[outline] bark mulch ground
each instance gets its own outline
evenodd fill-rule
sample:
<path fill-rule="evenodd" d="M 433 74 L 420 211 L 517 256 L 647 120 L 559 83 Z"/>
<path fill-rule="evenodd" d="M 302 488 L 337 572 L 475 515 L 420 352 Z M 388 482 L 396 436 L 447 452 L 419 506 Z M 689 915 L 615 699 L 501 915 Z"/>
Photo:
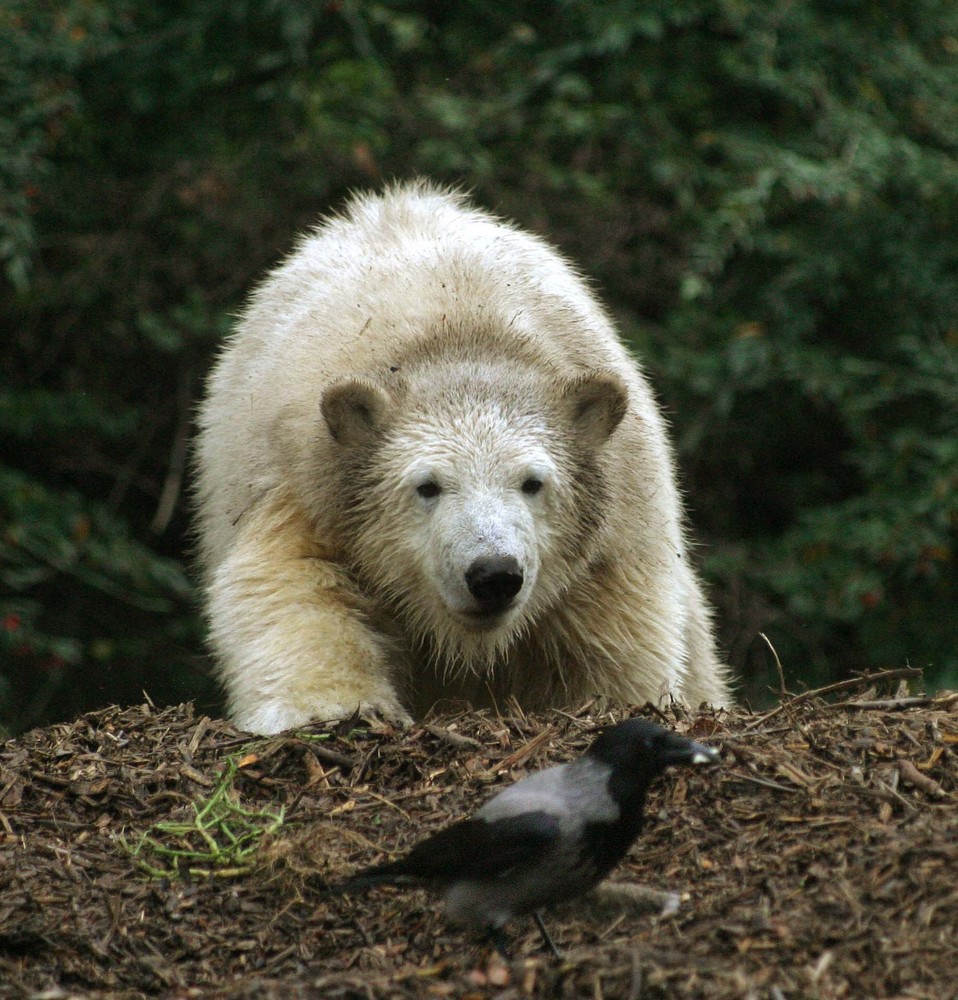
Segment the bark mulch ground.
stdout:
<path fill-rule="evenodd" d="M 22 736 L 0 747 L 0 997 L 417 997 L 762 998 L 958 998 L 958 694 L 909 695 L 884 676 L 787 698 L 773 711 L 664 716 L 668 724 L 722 749 L 721 767 L 666 775 L 650 796 L 646 831 L 614 878 L 673 892 L 680 898 L 675 912 L 650 911 L 628 901 L 583 901 L 545 915 L 564 959 L 545 956 L 531 921 L 515 921 L 513 953 L 507 962 L 444 920 L 435 898 L 420 890 L 377 889 L 360 896 L 323 897 L 323 885 L 401 848 L 474 809 L 496 789 L 528 772 L 579 754 L 608 715 L 603 712 L 445 715 L 405 732 L 353 724 L 257 740 L 220 721 L 195 716 L 191 706 L 111 708 Z"/>

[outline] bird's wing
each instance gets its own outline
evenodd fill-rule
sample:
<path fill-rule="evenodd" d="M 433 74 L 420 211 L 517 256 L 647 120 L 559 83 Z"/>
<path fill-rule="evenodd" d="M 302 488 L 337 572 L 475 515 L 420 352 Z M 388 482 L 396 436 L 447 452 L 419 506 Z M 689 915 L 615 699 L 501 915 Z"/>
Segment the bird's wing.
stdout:
<path fill-rule="evenodd" d="M 449 882 L 463 880 L 487 880 L 505 875 L 513 869 L 533 865 L 542 859 L 559 838 L 559 818 L 545 811 L 532 811 L 491 821 L 475 818 L 464 820 L 419 843 L 406 857 L 387 866 L 393 875 L 426 881 Z"/>

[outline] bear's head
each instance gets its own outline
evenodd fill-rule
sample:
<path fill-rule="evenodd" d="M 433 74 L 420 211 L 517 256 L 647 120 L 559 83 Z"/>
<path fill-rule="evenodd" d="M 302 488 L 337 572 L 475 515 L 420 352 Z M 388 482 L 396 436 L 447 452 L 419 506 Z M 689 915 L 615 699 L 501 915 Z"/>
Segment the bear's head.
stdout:
<path fill-rule="evenodd" d="M 384 601 L 411 641 L 430 650 L 445 667 L 487 668 L 542 614 L 555 607 L 588 564 L 607 504 L 601 451 L 627 411 L 627 389 L 617 374 L 596 370 L 568 380 L 506 359 L 485 363 L 439 361 L 406 370 L 395 367 L 384 379 L 352 378 L 332 384 L 322 396 L 321 411 L 339 459 L 339 488 L 350 562 L 361 584 Z"/>

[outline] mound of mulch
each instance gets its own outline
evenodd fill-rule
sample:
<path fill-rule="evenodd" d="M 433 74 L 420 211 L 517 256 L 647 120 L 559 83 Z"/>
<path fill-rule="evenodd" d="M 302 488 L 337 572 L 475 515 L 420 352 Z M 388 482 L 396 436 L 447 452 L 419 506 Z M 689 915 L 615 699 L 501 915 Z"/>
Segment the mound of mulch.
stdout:
<path fill-rule="evenodd" d="M 942 998 L 958 996 L 958 695 L 916 696 L 888 687 L 887 675 L 786 699 L 773 711 L 680 715 L 643 711 L 722 750 L 720 768 L 669 772 L 650 796 L 646 831 L 614 877 L 678 894 L 676 912 L 649 911 L 629 902 L 585 900 L 545 915 L 565 959 L 547 957 L 531 921 L 515 921 L 513 954 L 507 962 L 444 920 L 435 898 L 420 890 L 377 889 L 360 896 L 323 897 L 325 884 L 397 850 L 474 809 L 497 789 L 533 770 L 578 755 L 609 715 L 595 712 L 495 715 L 471 713 L 438 717 L 404 732 L 352 724 L 257 740 L 220 721 L 196 717 L 191 706 L 111 708 L 25 735 L 0 747 L 0 997 L 385 997 L 794 998 Z M 224 836 L 237 849 L 219 856 Z M 226 819 L 212 825 L 225 800 Z"/>

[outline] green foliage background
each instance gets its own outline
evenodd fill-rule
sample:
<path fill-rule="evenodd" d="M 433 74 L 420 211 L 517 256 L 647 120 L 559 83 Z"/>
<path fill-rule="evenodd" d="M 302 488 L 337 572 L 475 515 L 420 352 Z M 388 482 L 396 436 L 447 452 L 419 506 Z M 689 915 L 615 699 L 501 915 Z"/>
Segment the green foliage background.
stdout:
<path fill-rule="evenodd" d="M 757 631 L 769 633 L 793 682 L 818 683 L 858 669 L 913 664 L 938 684 L 958 684 L 955 553 L 958 506 L 958 7 L 946 0 L 566 0 L 453 4 L 210 0 L 5 0 L 0 11 L 0 249 L 4 359 L 0 389 L 0 723 L 13 730 L 147 692 L 156 701 L 192 696 L 215 708 L 188 569 L 187 453 L 191 413 L 212 354 L 247 290 L 303 229 L 352 189 L 421 173 L 471 187 L 481 202 L 558 241 L 591 275 L 650 371 L 672 420 L 702 564 L 712 587 L 724 645 L 749 698 L 762 699 L 770 677 Z"/>

